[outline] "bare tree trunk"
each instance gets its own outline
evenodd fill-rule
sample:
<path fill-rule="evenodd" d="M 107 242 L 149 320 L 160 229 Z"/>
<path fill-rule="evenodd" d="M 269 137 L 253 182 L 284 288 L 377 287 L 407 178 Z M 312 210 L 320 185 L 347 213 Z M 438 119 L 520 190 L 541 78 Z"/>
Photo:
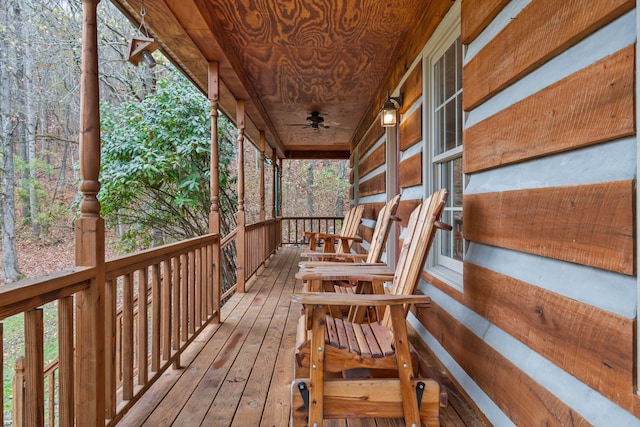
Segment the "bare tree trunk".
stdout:
<path fill-rule="evenodd" d="M 34 236 L 42 237 L 38 207 L 38 202 L 36 190 L 37 181 L 36 154 L 36 124 L 37 120 L 34 99 L 36 92 L 34 85 L 33 60 L 33 50 L 30 41 L 27 41 L 25 52 L 24 64 L 25 76 L 24 83 L 26 103 L 25 126 L 26 131 L 25 136 L 25 143 L 27 147 L 28 168 L 29 184 L 28 189 L 29 209 L 31 221 L 32 232 Z"/>
<path fill-rule="evenodd" d="M 15 112 L 18 119 L 16 137 L 16 142 L 22 165 L 28 165 L 29 161 L 26 143 L 27 139 L 27 132 L 25 116 L 25 98 L 30 95 L 26 92 L 25 77 L 25 56 L 26 52 L 25 43 L 25 38 L 22 11 L 20 3 L 16 1 L 13 8 L 14 13 L 13 20 L 15 24 L 15 69 L 16 75 L 15 82 L 16 82 L 15 93 L 18 95 L 13 98 Z M 24 166 L 19 172 L 20 193 L 19 191 L 20 206 L 24 223 L 31 223 L 28 194 L 29 190 L 29 177 L 27 169 Z"/>
<path fill-rule="evenodd" d="M 336 187 L 336 216 L 344 216 L 343 208 L 344 206 L 344 191 L 339 183 L 347 179 L 346 164 L 346 160 L 340 160 L 338 166 L 338 181 Z"/>
<path fill-rule="evenodd" d="M 5 282 L 9 283 L 18 280 L 21 276 L 18 266 L 16 243 L 15 223 L 14 160 L 14 153 L 12 141 L 12 135 L 16 128 L 12 111 L 11 95 L 12 77 L 9 71 L 12 65 L 10 52 L 11 46 L 10 33 L 13 28 L 9 9 L 3 14 L 4 18 L 0 26 L 0 79 L 1 83 L 0 88 L 0 143 L 2 147 L 2 165 L 0 185 L 0 201 L 2 216 L 1 228 L 2 234 L 2 243 L 4 278 Z"/>
<path fill-rule="evenodd" d="M 308 216 L 313 216 L 315 212 L 314 205 L 314 201 L 313 188 L 314 180 L 315 160 L 311 160 L 308 167 L 306 185 L 307 202 L 308 212 Z"/>

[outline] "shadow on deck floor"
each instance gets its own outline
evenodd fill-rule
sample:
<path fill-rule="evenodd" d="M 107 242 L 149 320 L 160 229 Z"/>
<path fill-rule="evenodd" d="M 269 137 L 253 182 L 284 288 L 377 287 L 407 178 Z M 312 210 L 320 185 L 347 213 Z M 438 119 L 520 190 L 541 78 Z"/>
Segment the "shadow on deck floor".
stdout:
<path fill-rule="evenodd" d="M 210 324 L 181 355 L 181 368 L 169 369 L 141 398 L 120 421 L 119 426 L 269 426 L 281 427 L 289 425 L 290 397 L 290 386 L 293 379 L 293 371 L 296 324 L 300 314 L 300 306 L 291 302 L 290 296 L 299 284 L 294 277 L 298 269 L 301 248 L 284 247 L 248 282 L 246 294 L 236 294 L 222 307 L 220 324 Z M 441 410 L 441 425 L 445 427 L 456 426 L 484 426 L 449 382 L 445 383 L 451 404 Z M 402 426 L 405 422 L 392 420 L 332 420 L 323 424 L 334 426 Z M 426 360 L 427 365 L 433 366 L 436 361 Z"/>

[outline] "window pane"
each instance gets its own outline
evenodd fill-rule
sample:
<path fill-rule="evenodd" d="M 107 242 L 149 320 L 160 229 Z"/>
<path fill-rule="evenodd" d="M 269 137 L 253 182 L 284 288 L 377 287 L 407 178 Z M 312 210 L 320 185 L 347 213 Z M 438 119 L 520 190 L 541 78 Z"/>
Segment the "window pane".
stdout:
<path fill-rule="evenodd" d="M 445 85 L 444 83 L 445 91 L 445 99 L 448 99 L 455 95 L 457 90 L 456 83 L 457 79 L 456 70 L 456 45 L 455 43 L 450 47 L 448 48 L 443 58 L 444 59 Z"/>
<path fill-rule="evenodd" d="M 456 99 L 456 118 L 457 116 L 456 123 L 457 123 L 456 130 L 456 147 L 462 145 L 462 124 L 463 120 L 462 103 L 462 93 L 460 92 Z"/>
<path fill-rule="evenodd" d="M 462 49 L 461 44 L 459 39 L 455 41 L 456 49 L 456 67 L 457 83 L 456 90 L 458 90 L 462 89 Z"/>
<path fill-rule="evenodd" d="M 452 177 L 453 185 L 449 187 L 450 191 L 450 195 L 453 206 L 457 208 L 462 208 L 463 198 L 463 166 L 462 157 L 459 157 L 453 160 L 453 166 Z"/>
<path fill-rule="evenodd" d="M 444 92 L 441 84 L 442 80 L 442 72 L 441 74 L 442 67 L 440 61 L 434 65 L 434 74 L 435 80 L 434 91 L 435 105 L 441 105 L 444 100 L 444 95 L 443 97 Z"/>
<path fill-rule="evenodd" d="M 445 151 L 447 151 L 456 148 L 457 143 L 456 106 L 456 98 L 448 101 L 445 106 Z"/>
<path fill-rule="evenodd" d="M 448 257 L 452 257 L 452 232 L 445 230 L 440 230 L 442 234 L 441 235 L 441 242 L 442 240 L 441 248 L 441 252 L 440 250 L 441 255 Z M 447 224 L 452 224 L 452 211 L 444 211 L 441 217 L 442 221 Z"/>

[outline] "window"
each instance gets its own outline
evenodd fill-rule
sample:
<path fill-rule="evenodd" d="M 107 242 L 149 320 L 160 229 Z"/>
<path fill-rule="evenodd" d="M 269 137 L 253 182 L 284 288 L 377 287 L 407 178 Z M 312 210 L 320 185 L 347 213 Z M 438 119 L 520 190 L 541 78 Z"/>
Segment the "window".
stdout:
<path fill-rule="evenodd" d="M 462 99 L 462 47 L 459 38 L 446 42 L 428 59 L 431 65 L 427 79 L 430 83 L 432 95 L 430 113 L 432 115 L 431 152 L 430 156 L 432 168 L 433 188 L 448 188 L 449 196 L 442 218 L 444 222 L 453 226 L 453 231 L 440 231 L 434 247 L 434 267 L 461 274 L 465 248 L 462 236 L 462 201 L 464 182 L 462 158 L 463 147 L 462 134 L 463 122 Z"/>

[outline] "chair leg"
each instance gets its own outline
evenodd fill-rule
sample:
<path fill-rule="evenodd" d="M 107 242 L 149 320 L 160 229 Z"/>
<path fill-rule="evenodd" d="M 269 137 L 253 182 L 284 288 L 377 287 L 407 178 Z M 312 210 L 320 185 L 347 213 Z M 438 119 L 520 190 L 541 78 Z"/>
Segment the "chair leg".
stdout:
<path fill-rule="evenodd" d="M 324 363 L 325 351 L 324 333 L 326 321 L 325 311 L 324 307 L 315 307 L 313 311 L 313 323 L 311 341 L 311 345 L 310 388 L 309 417 L 309 425 L 312 426 L 316 425 L 321 426 L 323 421 L 324 397 Z"/>
<path fill-rule="evenodd" d="M 395 346 L 399 377 L 402 395 L 404 417 L 406 426 L 420 426 L 421 424 L 418 404 L 416 396 L 416 388 L 413 379 L 413 370 L 406 328 L 404 309 L 402 305 L 394 305 L 387 308 L 391 310 L 391 317 L 394 333 Z"/>

